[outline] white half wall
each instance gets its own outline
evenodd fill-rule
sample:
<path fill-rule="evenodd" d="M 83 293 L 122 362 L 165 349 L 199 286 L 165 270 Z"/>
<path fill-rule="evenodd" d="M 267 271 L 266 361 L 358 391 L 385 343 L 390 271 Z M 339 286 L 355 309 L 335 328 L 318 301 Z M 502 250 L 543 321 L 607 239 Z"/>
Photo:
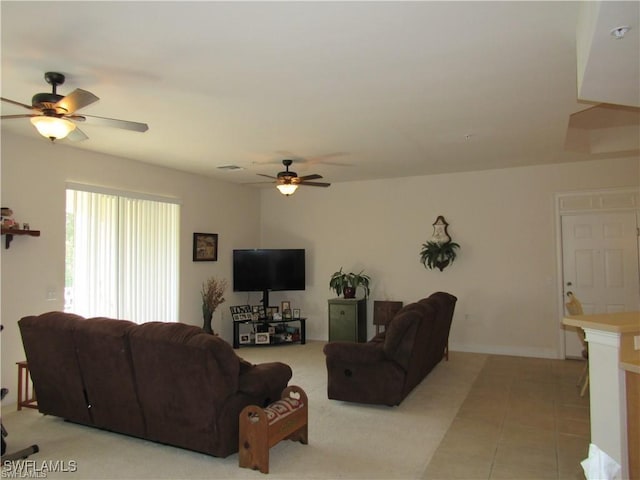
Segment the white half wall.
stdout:
<path fill-rule="evenodd" d="M 310 339 L 327 340 L 327 299 L 336 296 L 328 287 L 330 275 L 341 267 L 356 272 L 362 269 L 372 277 L 372 292 L 368 304 L 368 335 L 373 336 L 372 313 L 373 300 L 400 300 L 408 304 L 439 290 L 450 292 L 458 297 L 450 338 L 451 350 L 556 358 L 560 355 L 558 307 L 554 196 L 557 192 L 638 185 L 640 160 L 631 158 L 384 180 L 336 183 L 327 189 L 302 187 L 292 197 L 284 197 L 274 189 L 262 191 L 261 218 L 263 247 L 307 248 L 307 290 L 303 292 L 279 292 L 272 295 L 274 304 L 286 298 L 307 317 L 307 334 Z M 432 235 L 432 223 L 442 214 L 449 223 L 449 233 L 461 246 L 457 260 L 442 272 L 425 269 L 418 259 L 421 246 Z"/>

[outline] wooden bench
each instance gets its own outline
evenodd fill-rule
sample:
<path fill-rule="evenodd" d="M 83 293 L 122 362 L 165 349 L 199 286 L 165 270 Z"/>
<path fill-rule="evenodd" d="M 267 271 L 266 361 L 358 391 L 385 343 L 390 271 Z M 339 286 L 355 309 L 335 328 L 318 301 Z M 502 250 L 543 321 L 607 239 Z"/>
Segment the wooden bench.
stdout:
<path fill-rule="evenodd" d="M 298 441 L 304 444 L 308 444 L 308 400 L 304 391 L 299 386 L 289 386 L 282 393 L 281 399 L 264 408 L 254 405 L 247 406 L 242 410 L 239 420 L 239 467 L 248 468 L 260 471 L 265 474 L 269 472 L 269 449 L 284 439 Z"/>

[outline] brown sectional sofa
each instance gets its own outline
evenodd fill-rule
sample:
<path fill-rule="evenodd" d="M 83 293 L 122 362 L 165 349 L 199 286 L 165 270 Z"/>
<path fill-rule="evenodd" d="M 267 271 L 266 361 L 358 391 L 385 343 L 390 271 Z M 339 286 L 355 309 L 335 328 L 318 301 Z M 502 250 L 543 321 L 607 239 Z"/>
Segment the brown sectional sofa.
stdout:
<path fill-rule="evenodd" d="M 128 321 L 103 318 L 86 319 L 76 315 L 59 312 L 51 312 L 36 316 L 25 317 L 18 322 L 41 413 L 61 417 L 70 421 L 143 438 L 221 457 L 225 457 L 238 451 L 239 414 L 247 404 L 265 406 L 278 399 L 292 376 L 290 366 L 277 362 L 253 365 L 238 357 L 230 345 L 216 336 L 204 333 L 201 328 L 179 323 L 152 322 L 140 325 Z"/>
<path fill-rule="evenodd" d="M 388 405 L 399 405 L 402 401 L 448 353 L 448 337 L 457 298 L 449 293 L 437 292 L 417 302 L 406 305 L 396 314 L 386 327 L 385 331 L 377 335 L 367 343 L 331 342 L 324 347 L 328 377 L 328 398 L 352 402 Z"/>

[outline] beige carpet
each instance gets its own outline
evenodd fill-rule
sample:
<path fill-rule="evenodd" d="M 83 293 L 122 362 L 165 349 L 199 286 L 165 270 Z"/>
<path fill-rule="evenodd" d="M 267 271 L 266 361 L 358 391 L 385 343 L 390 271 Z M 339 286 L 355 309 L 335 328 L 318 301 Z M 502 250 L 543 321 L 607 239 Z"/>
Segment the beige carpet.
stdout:
<path fill-rule="evenodd" d="M 270 451 L 270 475 L 264 478 L 260 472 L 238 468 L 238 454 L 222 459 L 65 422 L 57 418 L 43 416 L 34 410 L 15 411 L 15 406 L 2 410 L 3 422 L 9 433 L 9 452 L 37 443 L 42 451 L 31 457 L 37 467 L 59 461 L 58 466 L 68 466 L 72 459 L 77 466 L 77 472 L 48 473 L 46 478 L 85 479 L 235 479 L 239 478 L 326 479 L 413 479 L 423 477 L 429 462 L 452 422 L 487 359 L 487 355 L 452 352 L 448 362 L 441 362 L 399 407 L 368 406 L 328 400 L 326 394 L 326 371 L 322 349 L 324 342 L 310 342 L 305 345 L 237 349 L 239 355 L 254 363 L 279 360 L 289 364 L 295 372 L 291 384 L 301 385 L 309 397 L 309 445 L 283 441 Z"/>

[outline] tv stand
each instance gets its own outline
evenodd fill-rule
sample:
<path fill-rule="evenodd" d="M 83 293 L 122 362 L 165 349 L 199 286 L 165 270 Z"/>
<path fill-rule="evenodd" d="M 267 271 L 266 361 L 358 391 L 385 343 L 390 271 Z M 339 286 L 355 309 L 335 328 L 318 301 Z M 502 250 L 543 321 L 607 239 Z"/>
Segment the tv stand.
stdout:
<path fill-rule="evenodd" d="M 242 346 L 263 346 L 289 344 L 295 343 L 306 344 L 306 318 L 289 318 L 280 320 L 267 319 L 255 320 L 241 320 L 233 321 L 233 348 L 236 349 Z M 251 327 L 251 331 L 247 333 L 240 333 L 240 325 L 247 325 Z"/>
<path fill-rule="evenodd" d="M 269 291 L 268 289 L 264 289 L 263 292 L 262 302 L 265 314 L 267 312 L 270 305 L 269 304 Z"/>

